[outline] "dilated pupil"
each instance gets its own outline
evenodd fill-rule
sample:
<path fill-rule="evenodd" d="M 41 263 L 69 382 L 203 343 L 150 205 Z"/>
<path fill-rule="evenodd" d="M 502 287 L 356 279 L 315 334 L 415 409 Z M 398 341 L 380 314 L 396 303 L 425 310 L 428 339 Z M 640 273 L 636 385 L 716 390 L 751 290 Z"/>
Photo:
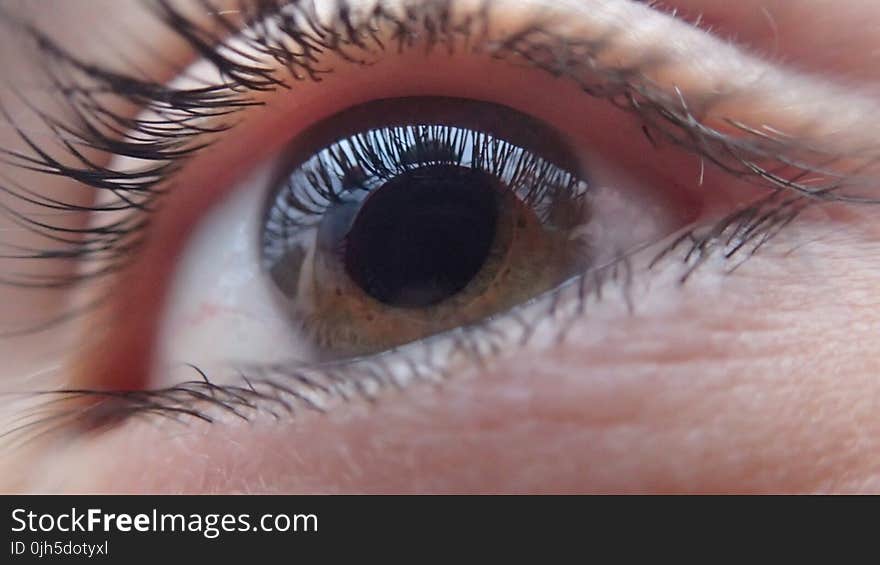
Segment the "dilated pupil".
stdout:
<path fill-rule="evenodd" d="M 430 165 L 401 174 L 374 191 L 363 204 L 346 238 L 344 253 L 344 263 L 348 276 L 368 294 L 383 303 L 394 306 L 415 308 L 435 304 L 458 293 L 474 278 L 486 261 L 494 241 L 499 210 L 500 192 L 497 179 L 488 173 L 456 165 Z"/>

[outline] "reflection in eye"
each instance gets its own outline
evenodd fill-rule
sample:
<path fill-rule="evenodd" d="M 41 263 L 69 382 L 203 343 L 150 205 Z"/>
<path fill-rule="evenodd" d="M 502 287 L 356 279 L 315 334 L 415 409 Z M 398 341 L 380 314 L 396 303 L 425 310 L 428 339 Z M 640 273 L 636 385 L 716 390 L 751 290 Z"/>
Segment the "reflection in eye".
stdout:
<path fill-rule="evenodd" d="M 316 127 L 329 132 L 367 115 L 379 124 L 335 141 L 293 168 L 277 194 L 271 196 L 262 241 L 264 262 L 294 318 L 315 343 L 332 356 L 374 352 L 475 321 L 517 305 L 587 267 L 587 244 L 582 238 L 588 217 L 587 182 L 545 157 L 563 151 L 554 134 L 534 120 L 508 108 L 463 100 L 412 99 L 383 101 L 352 109 Z M 381 126 L 382 121 L 407 124 Z M 534 151 L 521 146 L 531 141 Z"/>

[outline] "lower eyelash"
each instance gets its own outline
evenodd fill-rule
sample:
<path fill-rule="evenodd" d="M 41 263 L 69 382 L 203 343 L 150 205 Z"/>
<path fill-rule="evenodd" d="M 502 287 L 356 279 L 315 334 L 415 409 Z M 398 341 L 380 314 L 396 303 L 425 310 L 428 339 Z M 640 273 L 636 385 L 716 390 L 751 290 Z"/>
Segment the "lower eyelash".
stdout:
<path fill-rule="evenodd" d="M 526 304 L 501 315 L 377 355 L 339 362 L 278 364 L 229 367 L 235 376 L 231 384 L 216 384 L 205 371 L 194 365 L 186 365 L 197 377 L 166 388 L 143 391 L 54 390 L 26 395 L 38 403 L 19 413 L 17 425 L 0 435 L 10 447 L 56 431 L 75 432 L 80 435 L 99 433 L 134 417 L 157 417 L 184 424 L 197 421 L 214 424 L 225 416 L 249 421 L 263 412 L 276 419 L 302 411 L 326 412 L 339 403 L 357 399 L 376 400 L 385 389 L 399 390 L 415 383 L 442 383 L 450 377 L 453 367 L 436 359 L 465 358 L 470 366 L 485 369 L 508 345 L 529 346 L 541 324 L 554 328 L 542 346 L 552 347 L 563 342 L 573 324 L 587 314 L 588 304 L 600 302 L 615 289 L 631 315 L 635 310 L 631 289 L 635 281 L 631 255 L 655 244 L 651 243 L 618 255 L 612 262 L 590 269 Z M 713 223 L 684 229 L 647 264 L 649 270 L 677 252 L 685 267 L 679 283 L 684 284 L 697 267 L 718 251 L 728 260 L 740 258 L 728 271 L 733 271 L 816 202 L 801 195 L 792 196 L 779 190 Z M 431 350 L 440 344 L 444 351 Z"/>
<path fill-rule="evenodd" d="M 685 247 L 682 259 L 686 268 L 679 281 L 684 284 L 700 266 L 715 254 L 719 254 L 727 261 L 732 261 L 732 265 L 727 269 L 728 274 L 734 272 L 748 259 L 760 251 L 763 247 L 809 208 L 823 203 L 802 194 L 792 195 L 778 189 L 750 204 L 734 211 L 714 223 L 687 229 L 666 247 L 651 261 L 650 266 L 655 266 L 668 255 Z"/>
<path fill-rule="evenodd" d="M 556 330 L 543 346 L 558 345 L 564 340 L 570 325 L 583 316 L 590 301 L 601 301 L 613 289 L 619 290 L 628 308 L 633 309 L 630 293 L 634 274 L 627 255 L 622 255 L 614 261 L 571 279 L 549 292 L 507 313 L 375 355 L 347 360 L 331 362 L 230 366 L 234 382 L 218 385 L 203 369 L 191 364 L 184 366 L 197 377 L 166 388 L 142 391 L 58 390 L 28 393 L 27 398 L 37 403 L 18 413 L 18 422 L 0 437 L 11 448 L 55 432 L 75 433 L 77 437 L 98 434 L 133 418 L 156 417 L 182 424 L 194 422 L 217 423 L 229 417 L 249 421 L 264 413 L 276 419 L 304 411 L 327 412 L 339 404 L 356 400 L 377 400 L 385 390 L 402 390 L 416 383 L 442 383 L 458 372 L 455 359 L 469 367 L 485 369 L 510 345 L 521 347 L 533 344 L 538 326 L 549 325 Z"/>

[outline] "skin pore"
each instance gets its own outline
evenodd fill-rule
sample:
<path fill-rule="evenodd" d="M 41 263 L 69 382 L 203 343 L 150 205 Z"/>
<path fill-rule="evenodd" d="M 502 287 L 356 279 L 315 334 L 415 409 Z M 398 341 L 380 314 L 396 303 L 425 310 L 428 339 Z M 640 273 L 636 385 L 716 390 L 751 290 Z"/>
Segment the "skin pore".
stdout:
<path fill-rule="evenodd" d="M 859 492 L 880 490 L 880 424 L 874 411 L 880 396 L 876 297 L 878 234 L 873 206 L 835 203 L 812 209 L 729 275 L 723 263 L 711 263 L 682 286 L 680 263 L 647 270 L 651 256 L 635 256 L 632 267 L 639 274 L 628 293 L 612 290 L 573 323 L 561 343 L 544 340 L 506 353 L 486 366 L 463 365 L 443 385 L 417 384 L 381 395 L 375 402 L 353 401 L 322 414 L 305 410 L 276 419 L 264 414 L 247 423 L 230 416 L 214 424 L 195 422 L 180 425 L 137 418 L 62 448 L 56 436 L 35 439 L 0 457 L 0 489 L 5 491 L 270 492 Z M 653 9 L 621 0 L 570 0 L 559 5 L 590 25 L 601 25 L 587 16 L 619 7 L 640 18 L 620 40 L 632 48 L 649 36 L 668 37 L 673 60 L 653 77 L 667 91 L 681 86 L 685 95 L 711 90 L 745 92 L 714 109 L 715 115 L 794 132 L 832 153 L 877 156 L 876 131 L 880 7 L 870 0 L 747 0 L 670 0 Z M 116 65 L 122 57 L 106 43 L 125 50 L 125 60 L 149 75 L 173 79 L 159 61 L 179 58 L 184 46 L 136 2 L 64 2 L 45 10 L 24 1 L 10 4 L 7 11 L 33 20 L 51 36 L 76 45 L 82 59 Z M 124 338 L 135 330 L 113 326 L 118 337 L 82 348 L 84 330 L 107 329 L 102 321 L 12 338 L 0 344 L 7 363 L 2 370 L 6 390 L 22 392 L 70 387 L 112 387 L 115 374 L 150 378 L 149 369 L 138 373 Z M 692 185 L 701 173 L 705 184 L 736 195 L 753 189 L 709 165 L 700 173 L 699 159 L 673 146 L 658 149 L 669 164 L 668 178 Z M 63 308 L 59 295 L 0 286 L 3 328 Z M 252 127 L 183 171 L 193 185 L 208 185 L 219 154 L 237 160 L 242 172 L 252 163 L 241 151 L 261 138 L 258 120 L 282 119 L 263 112 Z M 144 252 L 154 258 L 132 268 L 154 273 L 160 259 L 183 253 L 166 246 L 186 206 L 170 206 L 157 216 L 153 237 Z M 131 313 L 146 303 L 158 284 L 114 294 L 113 311 Z M 608 137 L 641 148 L 651 147 L 632 123 Z M 151 39 L 151 50 L 119 38 L 127 27 Z M 39 191 L 49 195 L 70 179 L 42 177 Z M 4 420 L 14 426 L 21 408 L 11 401 L 0 409 Z M 26 84 L 28 59 L 23 59 L 8 82 Z M 1 129 L 0 147 L 16 146 L 13 130 Z M 94 195 L 70 188 L 70 197 L 87 204 Z M 293 123 L 314 102 L 284 115 Z M 68 345 L 74 362 L 55 362 Z M 627 158 L 635 171 L 641 152 L 635 149 Z M 13 272 L 12 262 L 0 260 L 0 273 Z M 22 173 L 0 164 L 6 179 Z M 868 181 L 859 194 L 871 195 L 875 188 Z M 462 84 L 478 75 L 460 71 Z M 705 28 L 731 44 L 711 39 Z"/>

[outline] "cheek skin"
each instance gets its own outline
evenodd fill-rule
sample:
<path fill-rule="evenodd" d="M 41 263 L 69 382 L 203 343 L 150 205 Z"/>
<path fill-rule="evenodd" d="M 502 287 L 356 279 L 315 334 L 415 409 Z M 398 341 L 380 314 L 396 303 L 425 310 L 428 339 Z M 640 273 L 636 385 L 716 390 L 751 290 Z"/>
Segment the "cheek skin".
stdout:
<path fill-rule="evenodd" d="M 499 361 L 484 373 L 464 372 L 438 387 L 419 386 L 386 395 L 373 405 L 357 400 L 325 415 L 303 412 L 290 419 L 259 418 L 252 423 L 158 427 L 136 422 L 82 444 L 40 475 L 54 491 L 313 492 L 757 492 L 874 491 L 878 489 L 880 425 L 873 409 L 880 397 L 875 377 L 880 366 L 864 353 L 876 347 L 877 308 L 866 308 L 877 269 L 852 250 L 864 233 L 851 233 L 797 248 L 777 243 L 730 276 L 704 271 L 682 288 L 671 282 L 680 271 L 671 267 L 650 276 L 651 295 L 635 295 L 636 312 L 629 316 L 614 289 L 579 322 L 561 345 L 538 351 L 521 351 Z"/>

